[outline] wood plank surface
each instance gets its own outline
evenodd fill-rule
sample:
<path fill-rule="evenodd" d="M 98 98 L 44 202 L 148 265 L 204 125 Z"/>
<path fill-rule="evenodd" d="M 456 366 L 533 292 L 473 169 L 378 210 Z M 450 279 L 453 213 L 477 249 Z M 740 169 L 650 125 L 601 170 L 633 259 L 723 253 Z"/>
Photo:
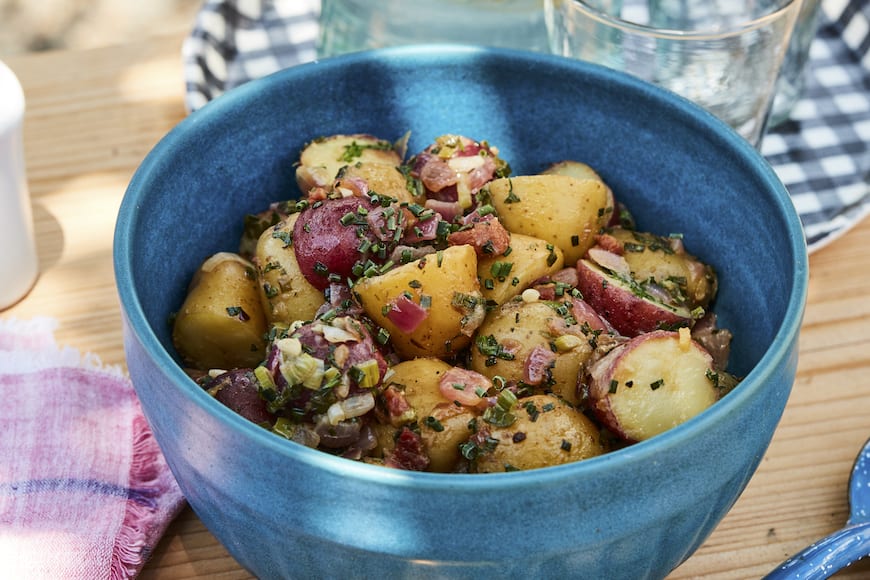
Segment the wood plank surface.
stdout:
<path fill-rule="evenodd" d="M 32 292 L 18 304 L 0 314 L 3 318 L 55 317 L 59 322 L 57 337 L 61 343 L 98 355 L 105 363 L 124 366 L 119 305 L 114 285 L 111 251 L 115 217 L 125 188 L 137 166 L 158 140 L 185 116 L 179 37 L 170 36 L 118 47 L 85 51 L 53 52 L 9 58 L 6 63 L 18 74 L 26 93 L 25 149 L 38 238 L 41 274 Z M 847 518 L 846 482 L 855 455 L 870 434 L 870 220 L 865 219 L 858 227 L 811 256 L 809 300 L 800 341 L 800 359 L 797 379 L 786 412 L 758 471 L 735 506 L 699 551 L 670 575 L 670 579 L 708 578 L 717 579 L 760 578 L 786 557 L 843 525 Z M 250 578 L 188 508 L 173 522 L 142 574 L 142 578 Z M 836 578 L 870 578 L 870 562 L 861 562 Z"/>

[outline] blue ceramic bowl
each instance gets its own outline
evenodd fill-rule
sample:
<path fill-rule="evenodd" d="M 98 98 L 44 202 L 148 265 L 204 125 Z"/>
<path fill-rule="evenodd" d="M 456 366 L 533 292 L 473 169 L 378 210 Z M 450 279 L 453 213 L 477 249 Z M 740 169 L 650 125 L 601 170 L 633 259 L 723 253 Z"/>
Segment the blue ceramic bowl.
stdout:
<path fill-rule="evenodd" d="M 469 47 L 409 47 L 351 55 L 295 67 L 227 93 L 184 120 L 155 147 L 134 176 L 118 214 L 114 263 L 125 322 L 125 342 L 129 371 L 153 430 L 190 505 L 240 564 L 259 577 L 524 577 L 661 578 L 687 558 L 706 538 L 741 493 L 764 454 L 785 405 L 796 370 L 796 345 L 807 289 L 807 260 L 801 226 L 785 189 L 759 154 L 724 124 L 680 98 L 612 71 L 557 57 Z M 297 195 L 293 164 L 304 142 L 321 135 L 362 131 L 393 140 L 411 129 L 410 151 L 419 151 L 441 133 L 461 133 L 496 144 L 517 175 L 541 171 L 549 162 L 571 158 L 592 164 L 635 213 L 641 228 L 659 233 L 684 232 L 691 251 L 716 266 L 722 283 L 716 306 L 722 325 L 735 332 L 730 371 L 747 376 L 735 391 L 696 418 L 647 442 L 579 463 L 525 472 L 483 475 L 409 473 L 345 460 L 282 440 L 221 406 L 183 374 L 172 346 L 168 316 L 181 304 L 190 275 L 209 253 L 236 248 L 243 213 L 258 211 L 271 201 Z"/>

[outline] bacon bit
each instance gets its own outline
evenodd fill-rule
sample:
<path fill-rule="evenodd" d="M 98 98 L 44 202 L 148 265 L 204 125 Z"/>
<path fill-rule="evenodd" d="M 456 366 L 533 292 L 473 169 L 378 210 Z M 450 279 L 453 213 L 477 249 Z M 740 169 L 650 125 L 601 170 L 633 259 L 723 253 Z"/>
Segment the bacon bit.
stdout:
<path fill-rule="evenodd" d="M 494 179 L 497 168 L 495 161 L 492 157 L 486 156 L 484 165 L 472 171 L 468 176 L 467 182 L 469 187 L 473 193 L 477 193 L 480 189 Z"/>
<path fill-rule="evenodd" d="M 529 354 L 525 361 L 523 370 L 525 382 L 532 385 L 539 385 L 548 377 L 549 372 L 556 360 L 556 354 L 547 347 L 538 344 Z"/>
<path fill-rule="evenodd" d="M 536 285 L 533 289 L 538 292 L 538 296 L 539 300 L 548 301 L 552 301 L 556 300 L 556 290 L 554 285 L 549 283 Z"/>
<path fill-rule="evenodd" d="M 708 351 L 713 358 L 715 370 L 726 370 L 730 353 L 730 345 L 732 338 L 732 334 L 728 329 L 718 328 L 716 315 L 712 312 L 708 312 L 705 316 L 698 320 L 691 330 L 692 338 Z"/>
<path fill-rule="evenodd" d="M 334 185 L 334 190 L 340 192 L 345 197 L 361 197 L 368 196 L 369 191 L 368 184 L 365 180 L 359 177 L 345 177 L 337 180 Z"/>
<path fill-rule="evenodd" d="M 388 311 L 386 315 L 389 320 L 394 323 L 400 331 L 407 334 L 413 332 L 428 316 L 428 311 L 403 294 L 390 303 Z"/>
<path fill-rule="evenodd" d="M 588 254 L 589 258 L 599 265 L 617 274 L 627 276 L 631 274 L 630 266 L 623 256 L 598 247 L 593 247 L 588 250 Z"/>
<path fill-rule="evenodd" d="M 606 251 L 619 255 L 624 255 L 624 248 L 622 243 L 617 238 L 610 234 L 604 233 L 595 236 L 596 245 Z"/>
<path fill-rule="evenodd" d="M 398 264 L 405 263 L 419 259 L 425 256 L 436 252 L 436 249 L 432 245 L 421 246 L 397 245 L 394 249 L 389 258 L 393 263 Z"/>
<path fill-rule="evenodd" d="M 396 446 L 390 455 L 385 458 L 385 466 L 393 468 L 414 471 L 423 471 L 428 468 L 430 461 L 426 453 L 422 441 L 422 437 L 407 427 L 403 427 L 396 441 Z"/>
<path fill-rule="evenodd" d="M 448 187 L 455 185 L 458 180 L 457 175 L 444 160 L 432 155 L 423 153 L 418 156 L 416 169 L 420 179 L 426 188 L 432 192 L 438 192 Z"/>
<path fill-rule="evenodd" d="M 708 286 L 702 283 L 698 283 L 706 277 L 708 271 L 706 266 L 698 260 L 688 259 L 685 262 L 688 272 L 687 281 L 688 279 L 688 290 L 692 294 L 688 297 L 696 303 L 702 303 L 707 297 L 707 293 Z"/>
<path fill-rule="evenodd" d="M 570 267 L 568 268 L 564 268 L 556 272 L 551 276 L 551 280 L 555 282 L 564 284 L 575 288 L 579 282 L 579 276 L 576 267 Z"/>
<path fill-rule="evenodd" d="M 389 421 L 391 425 L 397 427 L 413 421 L 416 417 L 416 413 L 413 407 L 409 404 L 403 391 L 399 389 L 392 383 L 384 389 L 383 394 Z"/>
<path fill-rule="evenodd" d="M 321 186 L 316 186 L 309 190 L 307 197 L 308 201 L 312 203 L 325 200 L 328 196 L 328 190 Z"/>
<path fill-rule="evenodd" d="M 453 367 L 442 376 L 439 382 L 439 390 L 446 399 L 464 406 L 484 409 L 489 406 L 489 401 L 486 397 L 486 393 L 492 386 L 491 381 L 485 376 L 477 372 L 457 367 Z"/>
<path fill-rule="evenodd" d="M 556 286 L 560 285 L 565 288 L 575 288 L 579 282 L 579 277 L 576 267 L 568 267 L 560 270 L 551 275 L 540 278 L 533 282 L 532 287 L 539 292 L 541 300 L 550 301 L 559 299 L 561 295 L 557 296 L 556 291 Z"/>
<path fill-rule="evenodd" d="M 489 218 L 473 223 L 471 228 L 457 231 L 448 235 L 448 245 L 462 245 L 467 244 L 472 246 L 478 256 L 497 256 L 503 254 L 510 245 L 510 234 L 500 223 L 497 218 Z"/>

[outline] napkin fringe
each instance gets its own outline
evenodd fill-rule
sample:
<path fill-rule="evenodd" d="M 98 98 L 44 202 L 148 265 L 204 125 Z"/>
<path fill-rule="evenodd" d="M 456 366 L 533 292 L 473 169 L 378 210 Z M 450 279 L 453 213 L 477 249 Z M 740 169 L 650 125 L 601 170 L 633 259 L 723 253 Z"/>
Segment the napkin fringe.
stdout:
<path fill-rule="evenodd" d="M 105 373 L 115 378 L 127 378 L 126 374 L 119 365 L 105 365 L 97 354 L 89 352 L 83 353 L 72 347 L 62 347 L 57 344 L 54 334 L 58 326 L 58 321 L 52 318 L 39 317 L 25 320 L 11 318 L 0 321 L 0 373 L 18 373 L 39 371 L 51 368 L 73 367 Z M 21 356 L 21 351 L 26 351 L 30 354 L 26 357 Z"/>
<path fill-rule="evenodd" d="M 150 556 L 153 548 L 163 531 L 162 527 L 168 519 L 157 499 L 166 494 L 172 484 L 165 476 L 161 452 L 144 416 L 138 414 L 133 423 L 133 436 L 129 488 L 137 494 L 128 498 L 124 518 L 115 540 L 109 577 L 115 580 L 134 578 Z M 180 510 L 179 506 L 169 516 L 173 517 Z"/>

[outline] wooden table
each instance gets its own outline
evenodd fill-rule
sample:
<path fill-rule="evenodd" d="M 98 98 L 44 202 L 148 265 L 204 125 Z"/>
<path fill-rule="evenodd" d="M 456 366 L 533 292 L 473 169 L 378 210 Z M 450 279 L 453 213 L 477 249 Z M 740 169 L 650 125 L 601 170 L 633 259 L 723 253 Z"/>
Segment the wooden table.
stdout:
<path fill-rule="evenodd" d="M 156 37 L 138 44 L 96 50 L 45 53 L 5 59 L 21 80 L 28 101 L 25 128 L 26 159 L 37 230 L 41 277 L 29 296 L 0 316 L 22 318 L 44 315 L 59 319 L 58 342 L 98 354 L 105 363 L 124 365 L 118 297 L 115 293 L 111 253 L 114 221 L 129 178 L 152 146 L 185 116 L 179 37 Z M 870 219 L 866 219 L 853 230 L 811 256 L 809 300 L 800 342 L 800 364 L 792 396 L 766 457 L 743 495 L 701 549 L 669 578 L 759 578 L 787 556 L 842 526 L 847 518 L 846 483 L 855 454 L 870 434 Z M 174 521 L 142 574 L 143 578 L 249 578 L 188 508 Z M 837 577 L 870 577 L 870 562 L 863 562 Z"/>

